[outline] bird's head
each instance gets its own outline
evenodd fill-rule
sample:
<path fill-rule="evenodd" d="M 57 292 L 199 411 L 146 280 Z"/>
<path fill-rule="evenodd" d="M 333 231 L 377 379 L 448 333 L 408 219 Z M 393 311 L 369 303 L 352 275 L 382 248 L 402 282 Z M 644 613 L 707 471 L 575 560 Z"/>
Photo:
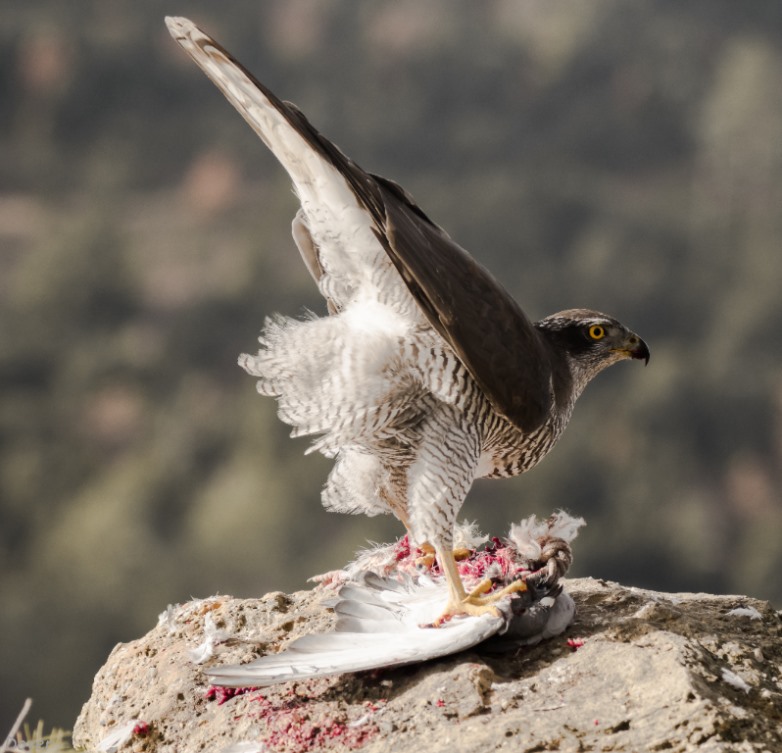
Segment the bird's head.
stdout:
<path fill-rule="evenodd" d="M 535 326 L 554 347 L 555 351 L 564 354 L 576 386 L 578 394 L 594 376 L 605 368 L 617 362 L 628 358 L 649 361 L 650 353 L 648 346 L 640 337 L 613 318 L 602 313 L 586 309 L 571 309 L 551 315 L 537 322 Z"/>

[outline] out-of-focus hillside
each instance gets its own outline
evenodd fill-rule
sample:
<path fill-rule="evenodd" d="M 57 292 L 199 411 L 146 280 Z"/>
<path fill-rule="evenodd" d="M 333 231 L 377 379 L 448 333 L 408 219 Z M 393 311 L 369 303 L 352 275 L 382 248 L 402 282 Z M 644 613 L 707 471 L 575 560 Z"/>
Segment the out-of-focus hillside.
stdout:
<path fill-rule="evenodd" d="M 388 539 L 400 531 L 391 521 L 327 515 L 318 502 L 329 464 L 286 436 L 272 401 L 260 398 L 235 361 L 239 352 L 251 350 L 265 314 L 322 307 L 288 235 L 296 205 L 286 178 L 238 115 L 168 37 L 161 18 L 165 12 L 191 16 L 282 96 L 298 103 L 317 126 L 363 166 L 403 183 L 433 218 L 499 276 L 533 318 L 578 304 L 611 312 L 642 334 L 653 350 L 648 369 L 625 363 L 602 376 L 586 393 L 562 442 L 540 468 L 518 480 L 477 483 L 464 512 L 498 535 L 524 515 L 564 507 L 587 518 L 588 527 L 576 543 L 575 573 L 663 589 L 739 592 L 782 601 L 782 253 L 782 6 L 777 2 L 531 2 L 288 0 L 215 4 L 203 0 L 165 7 L 154 1 L 68 3 L 5 0 L 0 29 L 0 629 L 0 731 L 28 694 L 49 723 L 70 726 L 110 646 L 145 632 L 168 603 L 217 592 L 245 595 L 304 587 L 307 576 L 342 565 L 367 539 Z"/>

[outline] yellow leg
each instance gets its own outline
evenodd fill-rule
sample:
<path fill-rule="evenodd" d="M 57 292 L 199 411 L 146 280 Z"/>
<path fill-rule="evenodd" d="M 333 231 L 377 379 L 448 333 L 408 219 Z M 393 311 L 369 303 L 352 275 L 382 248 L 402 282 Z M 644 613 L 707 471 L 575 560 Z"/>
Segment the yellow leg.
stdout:
<path fill-rule="evenodd" d="M 436 627 L 441 625 L 457 615 L 465 614 L 474 616 L 489 613 L 500 616 L 500 611 L 496 605 L 497 601 L 510 594 L 527 591 L 527 584 L 522 580 L 518 580 L 494 593 L 486 595 L 493 585 L 490 579 L 483 580 L 468 594 L 465 589 L 456 565 L 456 561 L 452 552 L 436 548 L 437 557 L 446 579 L 449 593 L 449 599 L 445 611 L 432 625 Z"/>

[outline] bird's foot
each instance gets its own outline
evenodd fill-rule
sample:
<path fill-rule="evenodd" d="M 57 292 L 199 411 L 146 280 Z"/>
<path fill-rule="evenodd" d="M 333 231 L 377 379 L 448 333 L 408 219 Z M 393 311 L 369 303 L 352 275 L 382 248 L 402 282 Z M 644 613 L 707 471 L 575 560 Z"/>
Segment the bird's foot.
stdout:
<path fill-rule="evenodd" d="M 524 580 L 517 580 L 493 593 L 489 593 L 493 584 L 490 579 L 485 579 L 461 599 L 451 599 L 442 614 L 429 627 L 439 627 L 459 615 L 478 616 L 489 613 L 500 618 L 501 614 L 497 604 L 502 598 L 517 593 L 522 593 L 528 590 Z"/>
<path fill-rule="evenodd" d="M 507 596 L 517 593 L 524 593 L 529 589 L 524 579 L 518 579 L 498 590 L 485 596 L 480 596 L 480 594 L 486 593 L 490 590 L 492 583 L 491 579 L 486 579 L 479 584 L 470 594 L 467 598 L 471 598 L 474 595 L 482 599 L 487 603 L 493 603 L 498 601 Z"/>
<path fill-rule="evenodd" d="M 434 564 L 436 558 L 434 552 L 427 552 L 422 555 L 416 558 L 414 562 L 416 569 L 421 570 L 430 570 Z"/>
<path fill-rule="evenodd" d="M 436 562 L 436 554 L 434 548 L 428 544 L 424 544 L 421 548 L 423 554 L 415 560 L 415 567 L 421 570 L 430 570 Z M 472 555 L 473 551 L 464 547 L 460 547 L 452 550 L 453 559 L 458 562 L 467 559 Z"/>

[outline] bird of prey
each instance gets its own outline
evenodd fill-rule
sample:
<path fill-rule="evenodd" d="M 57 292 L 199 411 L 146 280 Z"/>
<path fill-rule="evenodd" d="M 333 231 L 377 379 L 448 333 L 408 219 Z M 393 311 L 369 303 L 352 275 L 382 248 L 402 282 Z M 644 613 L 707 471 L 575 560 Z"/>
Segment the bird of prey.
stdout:
<path fill-rule="evenodd" d="M 570 309 L 532 322 L 500 283 L 426 215 L 401 185 L 363 170 L 314 128 L 298 108 L 279 99 L 216 42 L 185 18 L 166 18 L 170 33 L 235 107 L 288 172 L 302 206 L 293 220 L 293 237 L 305 263 L 327 303 L 329 315 L 300 320 L 278 316 L 266 319 L 257 355 L 242 355 L 239 363 L 258 380 L 258 392 L 278 399 L 280 418 L 292 426 L 292 436 L 316 436 L 312 448 L 336 460 L 321 497 L 329 510 L 367 514 L 392 513 L 405 525 L 411 541 L 433 553 L 447 581 L 449 596 L 440 624 L 456 614 L 498 614 L 495 604 L 508 590 L 488 594 L 489 583 L 466 592 L 451 548 L 455 521 L 474 479 L 515 476 L 532 468 L 558 441 L 585 386 L 603 369 L 625 358 L 649 360 L 649 349 L 642 339 L 614 318 L 590 309 Z M 521 581 L 508 589 L 525 590 Z"/>

